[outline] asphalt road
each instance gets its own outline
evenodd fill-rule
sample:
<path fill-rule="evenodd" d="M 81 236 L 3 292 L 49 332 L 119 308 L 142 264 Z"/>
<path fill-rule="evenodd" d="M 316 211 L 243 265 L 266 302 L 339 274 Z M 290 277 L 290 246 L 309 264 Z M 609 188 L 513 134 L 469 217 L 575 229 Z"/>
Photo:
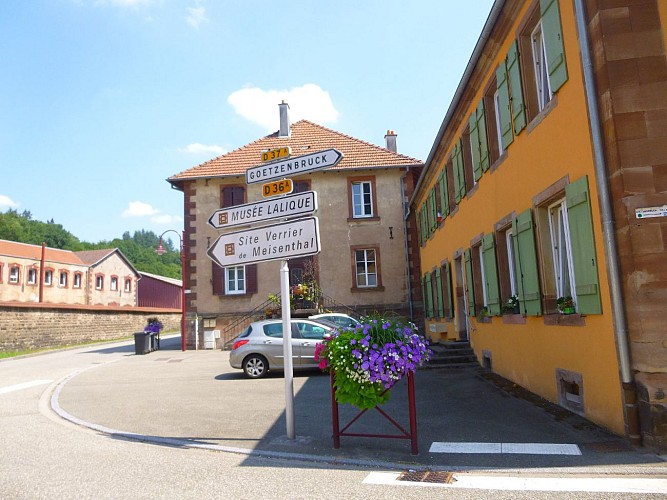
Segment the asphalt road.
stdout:
<path fill-rule="evenodd" d="M 555 491 L 563 488 L 562 481 L 607 473 L 602 470 L 587 473 L 555 470 L 547 474 L 534 473 L 522 477 L 497 471 L 490 476 L 469 471 L 465 478 L 460 475 L 460 488 L 409 482 L 395 483 L 395 472 L 356 466 L 253 456 L 174 446 L 165 446 L 125 439 L 92 430 L 62 419 L 51 408 L 52 393 L 62 380 L 97 366 L 105 366 L 112 361 L 120 370 L 134 354 L 132 343 L 119 343 L 55 352 L 37 356 L 17 358 L 0 362 L 0 499 L 66 499 L 249 498 L 418 498 L 422 499 L 439 498 L 547 498 L 551 499 L 588 498 L 623 499 L 635 496 L 630 493 Z M 548 476 L 551 482 L 543 484 L 540 491 L 523 491 L 536 485 L 530 479 L 534 476 Z M 103 410 L 108 403 L 101 392 L 95 401 Z M 646 481 L 665 481 L 667 476 L 656 475 L 654 471 Z M 636 498 L 664 498 L 663 494 L 640 494 Z M 176 346 L 179 339 L 166 340 L 165 347 Z"/>

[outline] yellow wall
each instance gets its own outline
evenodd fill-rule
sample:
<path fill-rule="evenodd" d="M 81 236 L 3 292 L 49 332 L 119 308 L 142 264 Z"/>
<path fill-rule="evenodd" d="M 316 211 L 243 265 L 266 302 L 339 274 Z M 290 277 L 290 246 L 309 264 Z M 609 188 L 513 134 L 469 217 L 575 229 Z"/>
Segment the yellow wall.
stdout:
<path fill-rule="evenodd" d="M 491 350 L 493 371 L 554 402 L 558 401 L 556 373 L 557 367 L 583 374 L 584 404 L 587 418 L 603 425 L 620 434 L 624 432 L 620 385 L 603 244 L 592 151 L 573 8 L 571 2 L 561 1 L 560 8 L 569 80 L 557 92 L 557 103 L 540 122 L 523 130 L 508 148 L 507 155 L 497 166 L 484 173 L 475 192 L 460 202 L 458 212 L 446 218 L 444 223 L 431 237 L 421 252 L 422 273 L 430 272 L 447 257 L 452 263 L 456 250 L 470 248 L 470 241 L 481 233 L 487 234 L 494 230 L 494 224 L 512 212 L 518 214 L 532 206 L 532 198 L 563 177 L 568 175 L 571 182 L 587 174 L 591 198 L 603 315 L 585 316 L 585 327 L 547 326 L 543 317 L 528 317 L 524 325 L 504 324 L 501 317 L 494 317 L 491 323 L 480 324 L 472 317 L 471 343 L 480 359 L 483 350 Z M 495 61 L 468 108 L 459 111 L 465 118 L 453 138 L 460 137 L 474 108 L 483 96 L 484 86 L 493 76 L 495 69 L 505 56 L 528 9 L 525 4 L 495 56 Z M 420 198 L 412 207 L 420 207 L 437 178 L 437 172 L 420 191 Z M 450 154 L 453 144 L 440 144 L 447 151 L 446 158 Z M 452 266 L 453 287 L 456 288 L 454 266 Z M 449 322 L 450 338 L 455 329 Z"/>

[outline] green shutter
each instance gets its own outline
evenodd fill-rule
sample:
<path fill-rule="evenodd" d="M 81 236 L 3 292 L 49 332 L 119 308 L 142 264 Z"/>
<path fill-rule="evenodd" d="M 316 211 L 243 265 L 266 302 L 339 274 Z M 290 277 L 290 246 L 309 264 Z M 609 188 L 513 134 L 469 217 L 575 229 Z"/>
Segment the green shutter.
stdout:
<path fill-rule="evenodd" d="M 474 316 L 475 314 L 474 288 L 473 281 L 473 273 L 472 266 L 471 249 L 466 249 L 464 253 L 464 259 L 466 278 L 466 297 L 468 309 L 468 316 Z"/>
<path fill-rule="evenodd" d="M 424 275 L 421 279 L 422 293 L 422 302 L 423 316 L 425 320 L 427 317 L 428 310 L 427 306 L 426 291 L 426 278 Z"/>
<path fill-rule="evenodd" d="M 423 237 L 421 215 L 421 210 L 418 210 L 415 215 L 417 230 L 419 246 L 423 246 L 424 241 Z"/>
<path fill-rule="evenodd" d="M 473 171 L 475 181 L 479 180 L 482 174 L 482 170 L 480 154 L 480 143 L 477 116 L 477 111 L 474 111 L 469 120 L 470 137 L 472 157 Z"/>
<path fill-rule="evenodd" d="M 513 220 L 512 225 L 515 253 L 514 258 L 517 275 L 518 294 L 521 312 L 530 315 L 541 315 L 541 299 L 539 283 L 537 256 L 535 244 L 534 231 L 531 210 L 529 209 L 520 214 Z"/>
<path fill-rule="evenodd" d="M 433 298 L 432 281 L 430 273 L 426 273 L 425 278 L 426 297 L 425 299 L 426 303 L 427 317 L 432 318 L 434 317 L 433 304 Z"/>
<path fill-rule="evenodd" d="M 455 191 L 455 199 L 457 203 L 466 195 L 463 155 L 462 140 L 459 139 L 454 148 L 452 156 Z"/>
<path fill-rule="evenodd" d="M 502 139 L 502 149 L 506 150 L 513 141 L 512 123 L 511 118 L 509 95 L 509 87 L 505 62 L 503 60 L 498 68 L 496 74 L 498 94 L 498 108 L 497 112 L 499 113 Z"/>
<path fill-rule="evenodd" d="M 540 4 L 542 19 L 542 29 L 547 57 L 547 65 L 551 90 L 554 94 L 563 85 L 568 78 L 562 34 L 561 23 L 558 0 L 540 0 Z"/>
<path fill-rule="evenodd" d="M 483 172 L 486 172 L 490 167 L 490 151 L 489 147 L 486 123 L 486 118 L 483 98 L 478 105 L 476 113 L 477 117 L 477 128 L 479 136 L 480 161 Z"/>
<path fill-rule="evenodd" d="M 453 316 L 451 279 L 450 272 L 450 265 L 447 260 L 442 267 L 442 274 L 441 274 L 443 283 L 444 299 L 445 306 L 444 307 L 444 318 L 452 318 Z"/>
<path fill-rule="evenodd" d="M 436 315 L 439 319 L 444 317 L 444 312 L 443 289 L 441 275 L 441 269 L 437 268 L 435 272 L 436 287 L 437 305 L 437 310 Z"/>
<path fill-rule="evenodd" d="M 601 314 L 601 304 L 596 256 L 590 200 L 587 177 L 585 176 L 566 186 L 566 200 L 573 264 L 576 285 L 575 289 L 577 306 L 577 312 L 584 314 Z"/>
<path fill-rule="evenodd" d="M 437 195 L 435 187 L 429 192 L 429 201 L 431 213 L 430 212 L 431 222 L 431 232 L 438 228 L 437 213 L 437 203 L 436 201 Z"/>
<path fill-rule="evenodd" d="M 509 84 L 511 97 L 510 102 L 512 116 L 514 128 L 514 135 L 518 135 L 526 126 L 526 120 L 525 105 L 523 95 L 522 83 L 519 58 L 518 41 L 514 41 L 507 55 L 507 69 L 509 77 Z"/>
<path fill-rule="evenodd" d="M 450 214 L 449 205 L 448 187 L 446 171 L 444 167 L 438 179 L 440 186 L 440 197 L 442 213 L 443 218 Z"/>
<path fill-rule="evenodd" d="M 429 238 L 432 232 L 433 225 L 432 216 L 431 201 L 430 192 L 426 198 L 424 205 L 425 230 L 426 238 Z"/>
<path fill-rule="evenodd" d="M 484 267 L 484 275 L 483 279 L 485 280 L 487 295 L 487 303 L 488 310 L 491 315 L 497 315 L 501 313 L 499 290 L 499 284 L 496 257 L 496 250 L 493 233 L 484 236 L 482 243 L 482 255 Z"/>

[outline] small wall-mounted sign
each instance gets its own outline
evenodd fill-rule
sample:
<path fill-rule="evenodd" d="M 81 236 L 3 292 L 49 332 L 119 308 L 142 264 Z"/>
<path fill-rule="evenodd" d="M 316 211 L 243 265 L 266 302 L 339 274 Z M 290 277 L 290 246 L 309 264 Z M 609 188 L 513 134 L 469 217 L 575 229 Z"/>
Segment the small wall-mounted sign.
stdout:
<path fill-rule="evenodd" d="M 659 207 L 651 207 L 639 208 L 635 209 L 635 214 L 637 219 L 651 218 L 658 217 L 667 217 L 667 204 Z"/>

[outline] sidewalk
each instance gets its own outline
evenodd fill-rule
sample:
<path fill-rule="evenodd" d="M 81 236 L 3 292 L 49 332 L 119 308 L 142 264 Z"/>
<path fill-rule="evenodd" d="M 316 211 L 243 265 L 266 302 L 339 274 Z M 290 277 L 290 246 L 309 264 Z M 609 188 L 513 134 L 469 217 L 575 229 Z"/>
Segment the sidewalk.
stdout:
<path fill-rule="evenodd" d="M 419 454 L 412 456 L 409 439 L 390 439 L 341 437 L 341 448 L 333 449 L 329 376 L 315 372 L 296 372 L 294 378 L 294 412 L 296 439 L 290 441 L 286 436 L 284 380 L 279 372 L 259 380 L 246 379 L 241 371 L 230 369 L 227 352 L 217 350 L 180 352 L 178 338 L 163 340 L 164 349 L 144 355 L 134 355 L 130 348 L 122 360 L 93 367 L 70 378 L 60 384 L 54 396 L 55 408 L 62 416 L 116 437 L 127 437 L 176 446 L 206 448 L 255 455 L 290 457 L 315 461 L 398 469 L 431 468 L 439 470 L 589 468 L 593 470 L 667 475 L 667 463 L 648 450 L 632 449 L 621 439 L 576 416 L 549 405 L 544 407 L 522 397 L 520 392 L 510 393 L 498 386 L 480 369 L 439 369 L 418 370 L 415 379 Z M 402 380 L 392 391 L 391 400 L 382 408 L 405 429 L 409 430 L 407 384 Z M 397 430 L 376 411 L 368 411 L 348 432 L 396 434 Z M 577 445 L 582 455 L 544 454 L 544 450 L 525 449 L 531 443 Z M 354 408 L 340 405 L 341 428 L 359 413 Z M 452 442 L 466 449 L 453 450 L 442 443 Z M 473 448 L 469 443 L 484 443 Z M 447 453 L 432 452 L 431 447 Z"/>

